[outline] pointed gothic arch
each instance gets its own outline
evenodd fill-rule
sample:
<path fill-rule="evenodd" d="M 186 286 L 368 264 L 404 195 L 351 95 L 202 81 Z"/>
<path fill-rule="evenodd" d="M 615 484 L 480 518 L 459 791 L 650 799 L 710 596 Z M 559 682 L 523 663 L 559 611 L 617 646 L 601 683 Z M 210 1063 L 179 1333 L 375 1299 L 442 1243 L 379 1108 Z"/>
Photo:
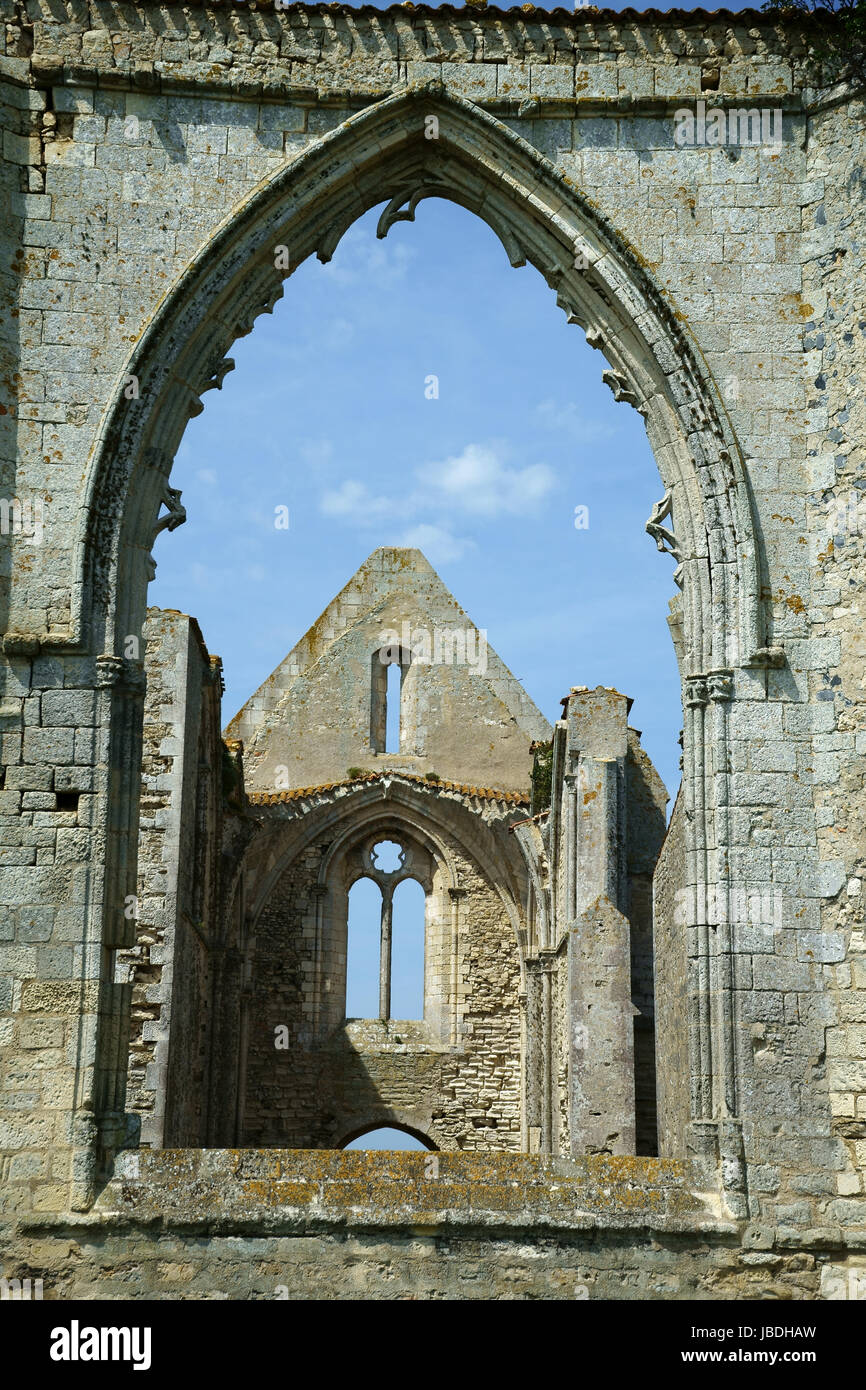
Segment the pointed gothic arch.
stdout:
<path fill-rule="evenodd" d="M 77 631 L 100 656 L 102 683 L 112 691 L 112 768 L 104 892 L 95 907 L 94 933 L 107 945 L 122 944 L 123 898 L 133 891 L 137 790 L 133 779 L 140 739 L 140 664 L 130 659 L 124 642 L 142 626 L 154 536 L 183 520 L 179 497 L 169 486 L 170 469 L 187 422 L 233 366 L 227 352 L 281 296 L 285 277 L 312 253 L 327 262 L 346 229 L 368 209 L 389 199 L 379 225 L 380 236 L 397 220 L 410 219 L 422 197 L 448 197 L 484 219 L 499 236 L 514 266 L 532 262 L 555 292 L 558 304 L 610 363 L 603 375 L 617 397 L 643 414 L 665 493 L 648 526 L 659 546 L 675 553 L 683 594 L 676 645 L 684 686 L 684 783 L 688 833 L 689 887 L 699 903 L 704 885 L 721 883 L 728 872 L 725 776 L 726 714 L 735 667 L 760 666 L 776 661 L 761 601 L 753 514 L 742 456 L 714 381 L 682 321 L 639 259 L 552 163 L 496 118 L 433 82 L 405 89 L 349 119 L 263 183 L 231 214 L 193 260 L 153 316 L 117 381 L 91 460 L 78 537 Z M 692 1118 L 706 1127 L 740 1112 L 733 1033 L 724 997 L 731 987 L 729 949 L 698 931 L 692 990 Z M 122 1106 L 122 999 L 116 998 L 102 1010 L 95 1108 L 116 1121 Z M 138 380 L 138 397 L 130 400 L 124 389 L 130 374 Z M 431 114 L 439 121 L 435 138 L 428 138 Z M 661 525 L 673 509 L 674 528 Z"/>
<path fill-rule="evenodd" d="M 472 102 L 429 82 L 408 88 L 347 120 L 257 187 L 199 251 L 151 319 L 118 379 L 91 457 L 86 498 L 79 526 L 80 604 L 89 601 L 103 650 L 117 649 L 124 634 L 136 631 L 155 534 L 183 520 L 178 498 L 168 485 L 170 469 L 187 422 L 202 410 L 201 395 L 221 386 L 233 363 L 225 354 L 282 295 L 284 281 L 311 253 L 328 262 L 345 231 L 370 208 L 389 198 L 377 229 L 382 237 L 396 220 L 412 220 L 421 198 L 446 197 L 482 217 L 500 238 L 514 267 L 532 262 L 557 294 L 557 303 L 610 363 L 603 374 L 617 399 L 632 404 L 643 414 L 666 493 L 670 493 L 676 517 L 676 548 L 685 588 L 683 672 L 720 669 L 758 657 L 763 644 L 753 518 L 743 461 L 716 385 L 682 321 L 646 268 L 572 183 L 524 139 Z M 129 400 L 125 385 L 131 375 L 138 381 L 138 398 Z M 438 118 L 437 139 L 427 139 L 427 116 Z"/>
<path fill-rule="evenodd" d="M 442 1147 L 441 1142 L 435 1139 L 428 1124 L 422 1129 L 401 1118 L 395 1118 L 391 1112 L 383 1112 L 366 1120 L 359 1126 L 356 1124 L 335 1141 L 334 1147 L 342 1150 L 356 1140 L 366 1135 L 376 1133 L 383 1129 L 400 1131 L 419 1142 L 429 1152 L 439 1152 Z"/>

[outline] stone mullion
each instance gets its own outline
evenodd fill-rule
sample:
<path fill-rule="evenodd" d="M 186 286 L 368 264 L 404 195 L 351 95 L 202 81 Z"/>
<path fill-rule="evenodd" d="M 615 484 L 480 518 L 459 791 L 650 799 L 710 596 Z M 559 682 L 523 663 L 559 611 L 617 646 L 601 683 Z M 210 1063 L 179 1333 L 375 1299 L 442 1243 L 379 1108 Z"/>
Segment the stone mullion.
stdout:
<path fill-rule="evenodd" d="M 549 1153 L 553 1151 L 553 1129 L 554 1033 L 552 1012 L 553 981 L 556 964 L 554 952 L 543 950 L 535 960 L 527 962 L 525 1003 L 524 1007 L 526 1039 L 525 1118 L 526 1141 L 531 1152 Z M 532 1142 L 531 1133 L 534 1129 L 537 1135 L 537 1148 Z"/>
<path fill-rule="evenodd" d="M 248 921 L 245 926 L 243 944 L 237 953 L 232 953 L 232 966 L 237 958 L 238 999 L 238 1046 L 236 1106 L 235 1115 L 235 1146 L 243 1146 L 245 1134 L 247 1089 L 249 1065 L 249 1027 L 250 1013 L 255 1004 L 255 993 L 253 987 L 254 957 L 256 940 L 253 931 L 252 923 Z"/>
<path fill-rule="evenodd" d="M 381 884 L 382 900 L 380 927 L 380 970 L 379 1013 L 380 1019 L 387 1021 L 391 1015 L 391 957 L 392 933 L 393 889 L 389 883 Z"/>
<path fill-rule="evenodd" d="M 541 1153 L 553 1153 L 553 1092 L 554 1070 L 553 986 L 556 963 L 553 952 L 544 952 L 541 956 L 542 1020 L 542 1054 L 543 1064 L 541 1106 Z"/>
<path fill-rule="evenodd" d="M 529 1152 L 530 1100 L 530 1068 L 531 1062 L 529 1042 L 528 1012 L 527 1008 L 528 998 L 528 972 L 524 961 L 524 987 L 518 994 L 520 1033 L 520 1143 L 522 1152 Z"/>
<path fill-rule="evenodd" d="M 526 977 L 525 1027 L 526 1031 L 526 1066 L 525 1089 L 527 1147 L 530 1152 L 539 1151 L 541 1146 L 542 1118 L 543 1070 L 541 1051 L 540 1025 L 542 1016 L 540 975 L 537 960 L 527 961 Z"/>
<path fill-rule="evenodd" d="M 221 1130 L 221 1105 L 228 1111 L 233 1089 L 233 1079 L 226 1064 L 232 1050 L 229 1041 L 233 1034 L 231 1019 L 233 995 L 229 985 L 228 952 L 224 942 L 213 945 L 211 953 L 211 969 L 209 1001 L 214 1031 L 223 1040 L 220 1049 L 212 1048 L 210 1062 L 205 1079 L 203 1119 L 201 1129 L 201 1143 L 209 1147 L 215 1147 L 225 1142 Z"/>
<path fill-rule="evenodd" d="M 248 1072 L 249 1026 L 249 1018 L 251 999 L 250 992 L 242 987 L 240 994 L 238 1034 L 238 1083 L 236 1097 L 235 1126 L 235 1146 L 243 1147 L 245 1135 L 247 1077 Z"/>

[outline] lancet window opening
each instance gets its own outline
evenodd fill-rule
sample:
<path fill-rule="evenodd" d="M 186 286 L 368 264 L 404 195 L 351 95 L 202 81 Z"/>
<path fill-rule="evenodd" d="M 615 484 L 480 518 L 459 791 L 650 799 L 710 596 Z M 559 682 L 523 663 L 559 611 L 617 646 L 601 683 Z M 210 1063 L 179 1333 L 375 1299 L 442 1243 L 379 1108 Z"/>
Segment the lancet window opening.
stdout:
<path fill-rule="evenodd" d="M 368 852 L 369 865 L 365 873 L 350 887 L 347 928 L 347 964 L 346 979 L 347 1017 L 350 992 L 355 993 L 353 974 L 360 970 L 369 976 L 371 957 L 374 950 L 371 916 L 372 905 L 366 892 L 365 921 L 356 909 L 359 899 L 356 889 L 361 882 L 370 881 L 378 888 L 380 896 L 378 942 L 378 1019 L 386 1022 L 392 1017 L 393 969 L 395 914 L 395 897 L 403 884 L 410 883 L 421 889 L 426 906 L 426 894 L 420 882 L 407 873 L 407 851 L 393 840 L 378 841 Z M 411 946 L 408 937 L 411 930 L 409 905 L 404 909 L 402 900 L 406 895 L 401 893 L 397 916 L 397 932 L 406 934 L 407 941 L 399 940 L 401 963 L 401 991 L 403 995 L 421 994 L 421 1009 L 418 1017 L 423 1018 L 424 981 L 423 936 L 420 956 L 420 992 L 417 978 L 407 981 L 406 976 L 417 975 L 418 961 L 410 958 Z"/>
<path fill-rule="evenodd" d="M 373 654 L 371 676 L 371 707 L 370 740 L 371 751 L 375 754 L 394 753 L 406 752 L 406 732 L 404 714 L 404 701 L 405 677 L 412 660 L 411 650 L 407 647 L 384 646 Z"/>

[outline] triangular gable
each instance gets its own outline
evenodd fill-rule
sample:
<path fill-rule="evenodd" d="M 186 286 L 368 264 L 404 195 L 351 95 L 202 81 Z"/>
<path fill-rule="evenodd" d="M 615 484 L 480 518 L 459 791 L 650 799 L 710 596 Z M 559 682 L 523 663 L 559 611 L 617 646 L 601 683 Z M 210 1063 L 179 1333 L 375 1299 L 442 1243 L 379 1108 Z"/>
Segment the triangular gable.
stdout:
<path fill-rule="evenodd" d="M 374 551 L 285 658 L 228 725 L 227 735 L 244 740 L 246 779 L 250 790 L 269 791 L 341 779 L 351 766 L 381 770 L 385 765 L 411 772 L 433 771 L 452 780 L 526 790 L 531 762 L 529 746 L 533 740 L 550 736 L 550 725 L 418 549 L 383 547 Z M 402 701 L 404 735 L 399 751 L 385 752 L 373 736 L 371 726 L 372 688 L 377 679 L 377 652 L 390 644 L 412 650 L 405 674 Z"/>

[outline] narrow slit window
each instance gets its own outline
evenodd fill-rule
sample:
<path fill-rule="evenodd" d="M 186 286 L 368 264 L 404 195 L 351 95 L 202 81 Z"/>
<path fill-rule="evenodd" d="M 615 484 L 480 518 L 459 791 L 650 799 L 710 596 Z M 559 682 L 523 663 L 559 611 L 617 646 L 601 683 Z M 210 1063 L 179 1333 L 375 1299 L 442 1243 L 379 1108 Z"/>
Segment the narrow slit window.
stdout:
<path fill-rule="evenodd" d="M 385 753 L 401 753 L 401 700 L 403 667 L 393 661 L 387 668 L 386 703 L 386 718 Z"/>
<path fill-rule="evenodd" d="M 370 747 L 373 754 L 399 753 L 406 748 L 406 733 L 404 677 L 411 664 L 412 657 L 410 649 L 393 646 L 386 646 L 373 653 L 371 664 L 370 707 Z"/>

